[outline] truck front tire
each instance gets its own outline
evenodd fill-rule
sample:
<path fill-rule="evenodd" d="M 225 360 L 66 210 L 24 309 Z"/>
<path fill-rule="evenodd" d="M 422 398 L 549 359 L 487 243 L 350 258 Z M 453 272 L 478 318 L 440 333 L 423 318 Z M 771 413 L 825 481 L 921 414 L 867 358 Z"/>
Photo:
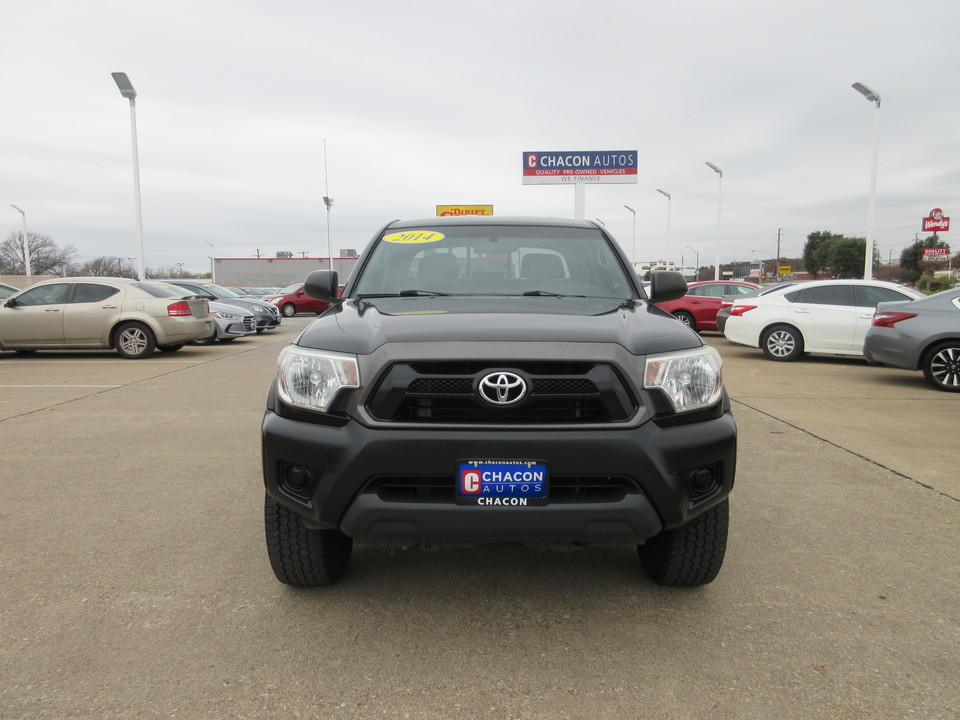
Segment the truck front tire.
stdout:
<path fill-rule="evenodd" d="M 300 516 L 266 495 L 264 516 L 267 549 L 272 569 L 280 582 L 297 587 L 307 588 L 328 586 L 337 582 L 347 568 L 352 551 L 353 539 L 335 530 L 306 528 Z"/>
<path fill-rule="evenodd" d="M 697 586 L 707 584 L 716 578 L 724 559 L 729 525 L 729 501 L 725 500 L 678 528 L 662 532 L 638 547 L 638 553 L 642 564 L 649 577 L 659 584 L 670 586 Z"/>

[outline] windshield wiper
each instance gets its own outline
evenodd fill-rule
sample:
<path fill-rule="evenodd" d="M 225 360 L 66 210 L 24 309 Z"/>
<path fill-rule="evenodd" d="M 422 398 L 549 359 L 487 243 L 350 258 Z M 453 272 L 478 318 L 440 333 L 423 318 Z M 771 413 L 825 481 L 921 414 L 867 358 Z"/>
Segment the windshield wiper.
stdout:
<path fill-rule="evenodd" d="M 586 295 L 580 295 L 566 294 L 540 290 L 529 290 L 522 293 L 523 296 L 537 296 L 548 297 L 565 298 L 569 297 L 578 298 L 586 298 Z"/>
<path fill-rule="evenodd" d="M 356 297 L 361 300 L 383 298 L 410 297 L 425 297 L 448 296 L 452 294 L 436 291 L 409 289 L 398 292 L 388 293 L 373 293 L 369 294 L 363 293 L 358 294 Z"/>
<path fill-rule="evenodd" d="M 399 295 L 402 297 L 412 297 L 427 296 L 431 297 L 440 296 L 448 296 L 451 294 L 443 292 L 427 290 L 409 289 L 400 291 Z"/>

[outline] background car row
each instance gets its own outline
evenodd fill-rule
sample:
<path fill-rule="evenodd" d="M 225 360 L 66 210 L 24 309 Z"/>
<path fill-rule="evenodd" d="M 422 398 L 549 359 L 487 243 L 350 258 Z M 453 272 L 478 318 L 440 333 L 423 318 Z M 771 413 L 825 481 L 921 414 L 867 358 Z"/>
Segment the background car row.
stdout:
<path fill-rule="evenodd" d="M 123 278 L 94 277 L 53 279 L 37 283 L 24 290 L 0 288 L 8 296 L 0 299 L 0 349 L 28 353 L 49 349 L 97 349 L 112 348 L 124 358 L 137 359 L 149 356 L 156 350 L 173 353 L 187 344 L 203 345 L 218 341 L 226 342 L 258 332 L 257 316 L 246 300 L 231 303 L 214 299 L 212 291 L 202 292 L 167 281 L 140 281 Z M 267 310 L 257 307 L 266 329 L 280 325 L 280 315 L 272 308 Z"/>
<path fill-rule="evenodd" d="M 685 324 L 697 331 L 717 329 L 717 317 L 723 297 L 736 297 L 745 295 L 758 290 L 761 286 L 753 283 L 734 281 L 702 281 L 689 283 L 686 295 L 680 299 L 658 303 L 658 307 L 672 314 Z"/>
<path fill-rule="evenodd" d="M 257 333 L 280 326 L 281 322 L 279 311 L 276 306 L 270 303 L 244 296 L 217 284 L 191 280 L 165 280 L 163 284 L 176 286 L 190 291 L 205 298 L 241 308 L 252 313 L 255 319 Z"/>
<path fill-rule="evenodd" d="M 116 278 L 63 278 L 40 282 L 7 298 L 0 307 L 0 349 L 24 353 L 45 349 L 95 349 L 112 348 L 124 358 L 137 359 L 151 355 L 157 349 L 168 353 L 179 350 L 187 343 L 208 338 L 215 332 L 216 324 L 205 299 L 178 292 L 153 282 Z"/>
<path fill-rule="evenodd" d="M 272 304 L 286 317 L 291 317 L 298 313 L 323 313 L 331 303 L 313 298 L 305 293 L 303 283 L 297 283 L 286 287 L 274 294 L 264 296 L 263 300 Z"/>
<path fill-rule="evenodd" d="M 872 322 L 875 309 L 880 302 L 914 300 L 924 297 L 919 292 L 892 283 L 868 280 L 827 280 L 806 282 L 777 288 L 750 298 L 736 300 L 725 323 L 724 332 L 727 339 L 734 343 L 760 348 L 768 359 L 779 361 L 792 361 L 809 352 L 839 355 L 862 355 L 864 337 Z"/>
<path fill-rule="evenodd" d="M 768 359 L 783 362 L 796 360 L 809 353 L 845 356 L 864 356 L 870 362 L 923 372 L 926 379 L 936 389 L 960 393 L 960 287 L 927 296 L 897 284 L 872 280 L 825 280 L 782 284 L 726 300 L 730 303 L 718 325 L 729 342 L 759 348 Z"/>
<path fill-rule="evenodd" d="M 195 345 L 207 345 L 216 341 L 225 342 L 230 342 L 239 337 L 256 333 L 256 321 L 253 314 L 238 307 L 217 301 L 208 301 L 210 315 L 214 318 L 216 325 L 215 332 L 207 338 L 191 341 Z"/>

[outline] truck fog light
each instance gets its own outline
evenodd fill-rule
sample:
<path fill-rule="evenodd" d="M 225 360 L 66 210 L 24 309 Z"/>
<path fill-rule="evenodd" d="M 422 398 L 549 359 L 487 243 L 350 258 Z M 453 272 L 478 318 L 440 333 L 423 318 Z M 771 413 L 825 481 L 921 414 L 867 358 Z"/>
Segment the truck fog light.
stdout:
<path fill-rule="evenodd" d="M 284 473 L 284 484 L 292 490 L 297 491 L 302 491 L 307 487 L 310 481 L 310 474 L 305 468 L 298 466 L 289 466 Z"/>
<path fill-rule="evenodd" d="M 710 493 L 718 486 L 718 474 L 715 468 L 711 467 L 700 467 L 689 473 L 687 481 L 691 491 L 692 496 L 696 498 Z"/>

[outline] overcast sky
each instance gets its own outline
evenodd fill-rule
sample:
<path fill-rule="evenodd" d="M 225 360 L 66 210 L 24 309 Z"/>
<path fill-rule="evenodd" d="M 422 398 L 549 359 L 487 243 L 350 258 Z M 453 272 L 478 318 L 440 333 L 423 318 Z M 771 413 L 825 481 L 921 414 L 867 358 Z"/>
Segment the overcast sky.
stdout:
<path fill-rule="evenodd" d="M 719 178 L 705 163 L 722 168 L 721 261 L 774 258 L 782 228 L 782 257 L 798 256 L 812 230 L 866 235 L 875 107 L 850 86 L 861 81 L 881 95 L 876 244 L 885 263 L 913 241 L 930 209 L 941 208 L 960 230 L 960 4 L 953 0 L 644 1 L 373 2 L 198 0 L 157 3 L 35 0 L 6 9 L 0 35 L 0 239 L 23 227 L 11 203 L 25 209 L 28 229 L 77 248 L 78 259 L 137 256 L 130 113 L 110 74 L 125 71 L 135 86 L 146 266 L 207 270 L 210 257 L 274 256 L 280 250 L 327 257 L 327 194 L 334 199 L 330 220 L 333 249 L 361 248 L 390 219 L 432 216 L 437 204 L 493 204 L 495 214 L 574 216 L 573 187 L 521 185 L 523 151 L 637 150 L 638 183 L 586 187 L 586 217 L 600 219 L 631 253 L 635 208 L 637 260 L 666 255 L 711 266 L 715 252 Z"/>

